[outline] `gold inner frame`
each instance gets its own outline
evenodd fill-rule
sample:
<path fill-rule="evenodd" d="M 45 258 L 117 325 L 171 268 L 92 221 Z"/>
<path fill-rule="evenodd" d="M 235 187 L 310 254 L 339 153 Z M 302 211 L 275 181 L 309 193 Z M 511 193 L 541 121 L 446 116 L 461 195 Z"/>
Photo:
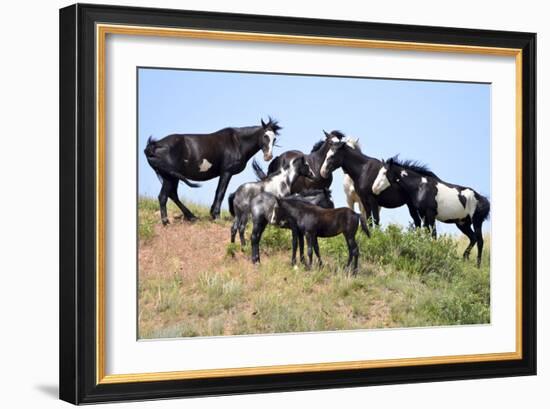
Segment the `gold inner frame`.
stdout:
<path fill-rule="evenodd" d="M 324 371 L 460 363 L 517 360 L 522 358 L 522 164 L 522 49 L 456 45 L 355 39 L 312 36 L 301 36 L 259 33 L 170 28 L 103 24 L 96 24 L 96 147 L 97 151 L 96 164 L 97 221 L 96 262 L 96 383 L 101 384 L 192 379 L 219 377 L 308 372 L 320 372 Z M 247 367 L 126 374 L 105 375 L 105 259 L 104 255 L 105 245 L 105 46 L 107 34 L 146 36 L 158 36 L 178 38 L 192 38 L 216 40 L 257 42 L 399 50 L 514 56 L 516 68 L 516 246 L 516 348 L 515 352 L 391 359 L 357 361 L 329 362 L 306 364 Z"/>

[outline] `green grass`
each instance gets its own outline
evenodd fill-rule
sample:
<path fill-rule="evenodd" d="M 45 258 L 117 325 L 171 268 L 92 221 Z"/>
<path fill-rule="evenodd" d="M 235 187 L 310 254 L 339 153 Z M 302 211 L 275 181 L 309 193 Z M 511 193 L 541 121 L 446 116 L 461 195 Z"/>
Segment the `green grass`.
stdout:
<path fill-rule="evenodd" d="M 347 248 L 342 237 L 319 240 L 324 266 L 308 270 L 301 266 L 294 268 L 290 265 L 290 231 L 268 226 L 261 241 L 262 264 L 253 268 L 248 259 L 249 249 L 243 254 L 238 244 L 227 244 L 222 264 L 209 271 L 201 271 L 196 274 L 166 274 L 162 271 L 140 271 L 139 288 L 139 329 L 141 338 L 227 335 L 377 328 L 412 327 L 490 323 L 490 238 L 487 236 L 481 268 L 477 268 L 475 262 L 477 251 L 473 250 L 469 261 L 462 261 L 462 253 L 468 241 L 458 236 L 441 236 L 436 241 L 423 231 L 391 225 L 384 229 L 371 229 L 371 239 L 360 231 L 356 234 L 360 252 L 358 275 L 354 276 L 344 269 L 347 258 Z M 140 199 L 140 240 L 155 240 L 155 226 L 160 223 L 156 201 Z M 210 223 L 208 209 L 198 207 L 194 210 L 203 219 L 198 223 Z M 175 271 L 168 257 L 160 269 Z M 229 229 L 229 218 L 221 218 L 220 229 Z"/>

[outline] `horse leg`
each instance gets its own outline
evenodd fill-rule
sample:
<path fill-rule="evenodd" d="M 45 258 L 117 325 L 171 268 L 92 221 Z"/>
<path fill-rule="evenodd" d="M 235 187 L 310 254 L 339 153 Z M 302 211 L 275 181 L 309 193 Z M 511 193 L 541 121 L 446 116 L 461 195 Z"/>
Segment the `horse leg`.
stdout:
<path fill-rule="evenodd" d="M 437 238 L 437 234 L 435 226 L 435 212 L 429 209 L 428 209 L 425 214 L 424 221 L 424 226 L 430 233 L 431 231 L 432 238 L 435 239 Z"/>
<path fill-rule="evenodd" d="M 478 254 L 477 255 L 477 265 L 478 269 L 481 265 L 482 257 L 483 246 L 484 242 L 482 231 L 482 225 L 483 221 L 479 221 L 474 218 L 474 230 L 476 237 Z"/>
<path fill-rule="evenodd" d="M 169 183 L 167 179 L 163 178 L 163 181 L 160 193 L 159 193 L 158 197 L 160 208 L 161 220 L 163 225 L 165 226 L 170 223 L 169 222 L 167 215 L 167 211 L 166 206 L 168 198 L 168 187 Z"/>
<path fill-rule="evenodd" d="M 346 194 L 346 199 L 348 207 L 352 210 L 354 210 L 355 203 L 355 199 L 349 194 Z"/>
<path fill-rule="evenodd" d="M 260 256 L 259 245 L 261 237 L 265 228 L 267 224 L 266 220 L 262 218 L 259 220 L 255 220 L 251 236 L 252 254 L 252 263 L 260 263 Z"/>
<path fill-rule="evenodd" d="M 353 262 L 353 270 L 352 268 L 353 275 L 356 275 L 358 267 L 358 254 L 359 256 L 358 246 L 356 242 L 355 237 L 352 235 L 346 237 L 346 241 L 348 248 L 348 255 L 349 253 L 348 261 L 346 267 L 348 270 L 352 264 Z"/>
<path fill-rule="evenodd" d="M 294 230 L 296 229 L 292 229 L 292 248 L 291 265 L 294 266 L 296 265 L 296 255 L 298 244 L 298 233 Z"/>
<path fill-rule="evenodd" d="M 421 219 L 419 215 L 418 210 L 411 204 L 413 203 L 407 203 L 407 206 L 411 217 L 412 217 L 414 224 L 416 228 L 420 228 L 421 226 Z"/>
<path fill-rule="evenodd" d="M 361 214 L 364 219 L 367 220 L 367 217 L 365 209 L 361 201 L 359 199 L 358 203 L 360 211 Z"/>
<path fill-rule="evenodd" d="M 240 219 L 240 215 L 238 214 L 236 214 L 234 218 L 233 225 L 232 223 L 231 230 L 231 243 L 233 243 L 235 242 L 235 238 L 237 233 Z"/>
<path fill-rule="evenodd" d="M 232 176 L 232 173 L 226 172 L 221 174 L 219 180 L 215 195 L 215 198 L 210 210 L 210 212 L 212 219 L 217 219 L 220 215 L 220 210 L 221 204 L 226 192 L 226 190 Z"/>
<path fill-rule="evenodd" d="M 300 255 L 300 260 L 302 264 L 306 264 L 306 262 L 304 250 L 304 235 L 302 232 L 298 231 L 297 230 L 298 236 L 299 245 Z"/>
<path fill-rule="evenodd" d="M 315 236 L 314 235 L 312 242 L 313 240 L 313 248 L 316 256 L 318 260 L 319 266 L 322 266 L 323 264 L 320 255 L 318 240 L 319 239 Z"/>
<path fill-rule="evenodd" d="M 306 238 L 308 249 L 307 248 L 308 262 L 307 267 L 310 268 L 312 267 L 313 251 L 312 235 L 308 233 L 307 235 L 306 233 Z"/>
<path fill-rule="evenodd" d="M 373 203 L 372 205 L 371 203 L 371 209 L 373 217 L 373 221 L 374 223 L 373 227 L 375 226 L 379 226 L 380 222 L 380 207 L 377 203 Z"/>
<path fill-rule="evenodd" d="M 169 197 L 178 207 L 182 212 L 185 219 L 189 221 L 193 221 L 197 219 L 197 217 L 180 201 L 178 196 L 177 189 L 179 182 L 178 180 L 172 180 L 168 187 L 169 190 L 167 192 Z"/>
<path fill-rule="evenodd" d="M 367 224 L 374 228 L 374 219 L 372 213 L 371 215 L 372 208 L 370 202 L 362 197 L 360 197 L 360 203 L 365 214 L 365 219 L 367 222 Z"/>
<path fill-rule="evenodd" d="M 471 250 L 476 243 L 476 236 L 474 232 L 471 227 L 471 224 L 468 222 L 466 222 L 462 224 L 456 223 L 458 224 L 456 224 L 460 231 L 466 235 L 470 241 L 469 245 L 468 245 L 463 254 L 463 258 L 464 260 L 468 260 L 470 255 Z"/>
<path fill-rule="evenodd" d="M 244 248 L 246 244 L 245 235 L 246 226 L 248 221 L 248 214 L 244 214 L 246 215 L 241 215 L 238 228 L 239 232 L 239 236 L 241 244 L 241 247 Z"/>

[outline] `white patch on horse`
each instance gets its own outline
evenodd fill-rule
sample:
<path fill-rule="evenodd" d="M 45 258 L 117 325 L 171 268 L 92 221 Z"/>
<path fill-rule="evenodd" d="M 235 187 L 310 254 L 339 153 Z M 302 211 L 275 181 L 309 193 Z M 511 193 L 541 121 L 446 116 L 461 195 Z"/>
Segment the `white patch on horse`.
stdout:
<path fill-rule="evenodd" d="M 270 221 L 271 224 L 275 224 L 276 220 L 276 207 L 274 207 L 272 213 L 272 215 Z"/>
<path fill-rule="evenodd" d="M 333 156 L 334 156 L 335 152 L 333 149 L 329 149 L 329 150 L 326 155 L 325 159 L 320 170 L 320 173 L 323 178 L 325 178 L 328 176 L 327 173 L 327 168 L 326 170 L 328 159 Z"/>
<path fill-rule="evenodd" d="M 357 149 L 359 146 L 359 140 L 358 138 L 354 138 L 348 137 L 345 143 L 346 145 L 352 149 Z"/>
<path fill-rule="evenodd" d="M 421 179 L 421 183 L 426 184 L 427 182 L 427 178 L 426 177 L 422 177 Z"/>
<path fill-rule="evenodd" d="M 477 204 L 474 193 L 471 189 L 466 189 L 461 192 L 456 188 L 448 186 L 442 183 L 436 183 L 437 193 L 435 198 L 437 203 L 437 213 L 436 218 L 441 221 L 454 220 L 460 220 L 469 216 L 472 217 L 475 211 Z M 466 205 L 464 206 L 460 200 L 458 195 L 462 195 L 466 200 Z"/>
<path fill-rule="evenodd" d="M 471 218 L 473 218 L 473 216 L 477 207 L 477 200 L 475 197 L 475 193 L 470 189 L 463 189 L 460 194 L 466 199 L 466 207 L 465 205 L 466 210 L 470 217 Z"/>
<path fill-rule="evenodd" d="M 200 165 L 199 166 L 199 171 L 202 172 L 207 172 L 212 166 L 212 165 L 207 159 L 203 159 Z"/>
<path fill-rule="evenodd" d="M 408 174 L 406 170 L 402 170 L 400 173 L 401 177 L 409 176 L 408 175 Z"/>
<path fill-rule="evenodd" d="M 346 145 L 351 148 L 355 150 L 361 151 L 359 142 L 359 138 L 355 138 L 349 137 L 348 138 L 346 141 Z"/>
<path fill-rule="evenodd" d="M 270 130 L 269 130 L 265 132 L 265 134 L 269 140 L 267 148 L 267 152 L 265 149 L 264 152 L 264 159 L 267 160 L 271 160 L 272 156 L 272 152 L 275 139 L 275 135 L 274 131 Z"/>
<path fill-rule="evenodd" d="M 273 194 L 278 197 L 287 196 L 290 192 L 290 182 L 295 179 L 296 173 L 293 164 L 296 159 L 293 159 L 290 163 L 290 168 L 286 170 L 283 169 L 282 171 L 273 177 L 266 183 L 264 187 L 264 191 Z"/>
<path fill-rule="evenodd" d="M 336 137 L 332 137 L 331 140 L 332 143 L 337 143 L 341 140 Z"/>
<path fill-rule="evenodd" d="M 387 169 L 383 167 L 381 167 L 375 180 L 372 186 L 372 190 L 375 195 L 378 195 L 390 186 L 390 183 L 387 177 Z"/>
<path fill-rule="evenodd" d="M 355 188 L 354 183 L 352 179 L 348 174 L 344 174 L 343 182 L 343 186 L 344 192 L 346 196 L 346 200 L 349 208 L 355 211 L 355 203 L 357 203 L 359 207 L 361 214 L 366 218 L 366 214 L 360 198 Z"/>

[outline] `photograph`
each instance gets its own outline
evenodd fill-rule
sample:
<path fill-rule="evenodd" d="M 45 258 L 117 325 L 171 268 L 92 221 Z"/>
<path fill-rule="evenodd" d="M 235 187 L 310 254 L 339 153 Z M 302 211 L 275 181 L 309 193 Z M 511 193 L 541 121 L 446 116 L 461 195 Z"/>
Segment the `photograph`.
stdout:
<path fill-rule="evenodd" d="M 170 338 L 206 337 L 335 331 L 352 331 L 491 324 L 491 83 L 258 72 L 222 71 L 136 66 L 137 120 L 137 335 L 140 340 Z"/>
<path fill-rule="evenodd" d="M 536 32 L 495 25 L 493 29 L 467 28 L 467 24 L 419 25 L 398 18 L 384 22 L 275 14 L 74 4 L 59 11 L 59 201 L 59 397 L 75 404 L 276 392 L 535 375 L 537 370 L 537 289 Z"/>

